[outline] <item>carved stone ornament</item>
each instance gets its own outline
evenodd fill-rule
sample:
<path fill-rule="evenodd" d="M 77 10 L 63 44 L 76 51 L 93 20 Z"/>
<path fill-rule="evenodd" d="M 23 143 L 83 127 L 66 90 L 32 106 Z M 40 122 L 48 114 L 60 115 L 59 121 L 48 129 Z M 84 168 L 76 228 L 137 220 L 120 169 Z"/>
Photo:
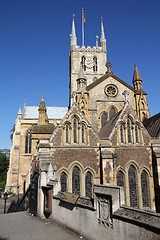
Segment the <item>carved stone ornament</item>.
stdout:
<path fill-rule="evenodd" d="M 109 97 L 113 97 L 117 96 L 118 92 L 118 88 L 113 84 L 108 84 L 110 85 L 107 85 L 104 89 L 105 94 Z"/>
<path fill-rule="evenodd" d="M 110 200 L 102 197 L 99 197 L 98 200 L 99 212 L 99 216 L 98 221 L 99 223 L 104 225 L 105 226 L 112 226 L 111 215 L 110 210 L 111 212 L 110 205 Z"/>

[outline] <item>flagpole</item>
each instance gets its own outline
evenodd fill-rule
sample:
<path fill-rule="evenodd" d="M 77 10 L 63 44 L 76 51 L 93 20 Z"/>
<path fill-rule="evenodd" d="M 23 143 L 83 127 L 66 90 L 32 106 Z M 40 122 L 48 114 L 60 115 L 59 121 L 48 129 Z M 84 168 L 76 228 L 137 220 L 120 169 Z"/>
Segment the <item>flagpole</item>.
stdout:
<path fill-rule="evenodd" d="M 83 14 L 83 10 L 84 8 L 82 6 L 82 46 L 84 46 L 84 27 Z"/>

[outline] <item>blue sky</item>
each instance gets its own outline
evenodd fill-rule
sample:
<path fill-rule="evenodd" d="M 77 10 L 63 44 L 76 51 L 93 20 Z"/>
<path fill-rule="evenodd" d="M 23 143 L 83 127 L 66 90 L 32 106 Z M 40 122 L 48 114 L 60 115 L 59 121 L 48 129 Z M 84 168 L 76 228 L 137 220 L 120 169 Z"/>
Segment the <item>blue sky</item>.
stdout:
<path fill-rule="evenodd" d="M 75 12 L 75 21 L 78 44 L 81 45 L 81 8 L 83 5 L 86 19 L 85 26 L 85 45 L 93 46 L 95 43 L 96 35 L 100 35 L 100 22 L 101 16 L 103 16 L 105 33 L 107 41 L 108 59 L 113 65 L 112 70 L 114 74 L 131 85 L 134 68 L 134 63 L 136 63 L 141 76 L 143 80 L 143 88 L 148 94 L 147 99 L 151 116 L 159 112 L 160 79 L 159 75 L 160 63 L 160 0 L 127 0 L 97 1 L 93 0 L 81 1 L 70 0 L 66 1 L 40 0 L 0 0 L 0 73 L 1 89 L 0 100 L 1 106 L 0 110 L 1 114 L 0 135 L 0 148 L 10 148 L 11 144 L 9 135 L 16 118 L 19 106 L 23 106 L 25 99 L 28 105 L 39 105 L 42 92 L 45 97 L 45 102 L 47 106 L 68 106 L 69 86 L 69 61 L 70 39 L 72 16 Z"/>

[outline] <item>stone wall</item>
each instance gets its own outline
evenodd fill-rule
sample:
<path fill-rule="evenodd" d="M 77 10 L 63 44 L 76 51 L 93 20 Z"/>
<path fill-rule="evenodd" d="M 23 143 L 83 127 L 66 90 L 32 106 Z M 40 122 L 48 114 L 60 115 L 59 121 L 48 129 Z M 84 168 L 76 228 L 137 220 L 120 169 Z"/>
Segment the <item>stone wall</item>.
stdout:
<path fill-rule="evenodd" d="M 74 202 L 72 196 L 68 197 L 62 193 L 63 196 L 59 195 L 53 197 L 52 204 L 52 213 L 50 216 L 51 219 L 82 235 L 84 238 L 92 240 L 103 240 L 105 239 L 110 240 L 114 240 L 118 239 L 123 240 L 125 239 L 130 240 L 134 240 L 139 238 L 143 240 L 156 240 L 160 239 L 160 215 L 155 213 L 147 212 L 135 209 L 122 207 L 124 203 L 124 198 L 123 189 L 119 187 L 108 186 L 100 185 L 94 185 L 94 203 L 88 199 L 79 197 L 74 195 Z"/>

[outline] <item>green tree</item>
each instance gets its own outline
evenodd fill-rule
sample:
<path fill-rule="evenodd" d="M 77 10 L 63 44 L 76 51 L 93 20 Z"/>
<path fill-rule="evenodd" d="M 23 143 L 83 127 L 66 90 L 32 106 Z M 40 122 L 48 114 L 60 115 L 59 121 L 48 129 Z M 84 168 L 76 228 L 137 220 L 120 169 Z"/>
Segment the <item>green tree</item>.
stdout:
<path fill-rule="evenodd" d="M 1 186 L 6 184 L 6 181 L 7 171 L 9 164 L 9 158 L 5 155 L 7 154 L 1 153 L 0 154 L 0 188 L 3 187 Z"/>
<path fill-rule="evenodd" d="M 13 141 L 13 134 L 15 130 L 15 123 L 10 131 L 11 132 L 10 137 L 11 141 Z"/>

